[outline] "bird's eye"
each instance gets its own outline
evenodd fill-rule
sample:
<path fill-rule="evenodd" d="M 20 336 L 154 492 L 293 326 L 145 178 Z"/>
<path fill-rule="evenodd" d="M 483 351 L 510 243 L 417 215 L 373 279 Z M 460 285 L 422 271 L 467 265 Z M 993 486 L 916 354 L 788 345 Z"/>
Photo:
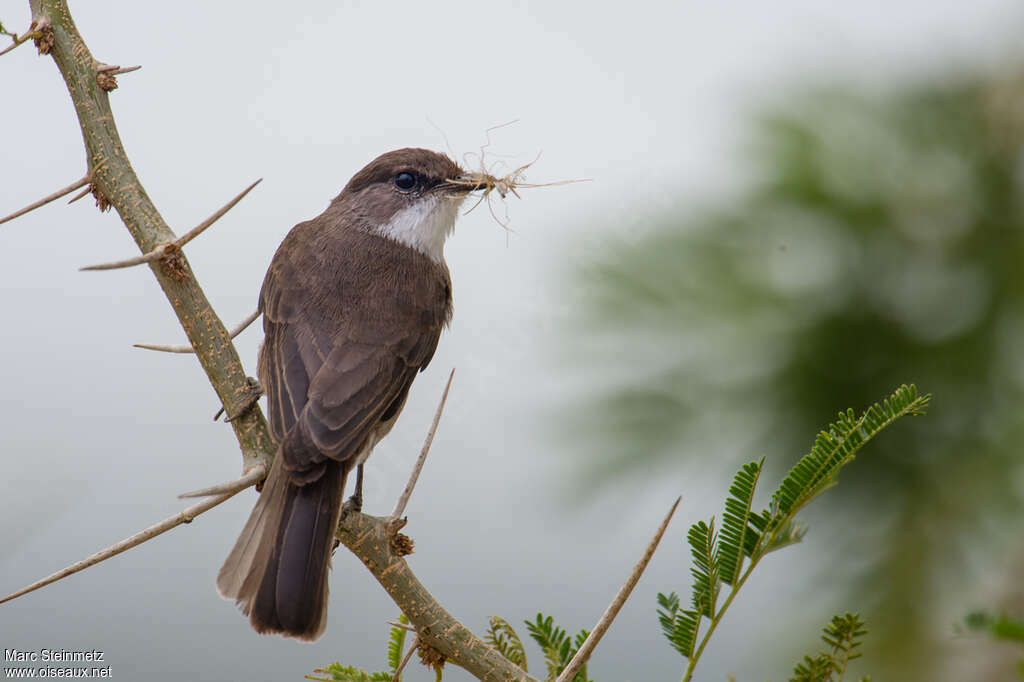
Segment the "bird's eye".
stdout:
<path fill-rule="evenodd" d="M 405 192 L 409 191 L 415 188 L 417 184 L 417 179 L 415 175 L 409 172 L 401 172 L 394 176 L 393 181 L 394 186 L 399 190 Z"/>

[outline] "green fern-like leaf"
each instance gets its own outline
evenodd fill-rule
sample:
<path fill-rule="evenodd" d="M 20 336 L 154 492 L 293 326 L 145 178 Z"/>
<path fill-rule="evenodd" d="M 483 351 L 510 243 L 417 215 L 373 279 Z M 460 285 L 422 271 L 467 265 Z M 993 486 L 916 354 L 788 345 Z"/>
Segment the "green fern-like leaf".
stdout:
<path fill-rule="evenodd" d="M 691 571 L 694 579 L 692 601 L 694 611 L 709 618 L 713 618 L 720 587 L 718 561 L 717 536 L 714 529 L 714 518 L 708 524 L 700 520 L 690 528 L 687 536 L 691 549 L 694 565 Z"/>
<path fill-rule="evenodd" d="M 529 634 L 542 647 L 547 667 L 547 681 L 553 682 L 569 663 L 589 634 L 587 630 L 582 630 L 572 639 L 566 631 L 554 624 L 553 617 L 538 613 L 535 621 L 525 621 Z M 587 676 L 587 669 L 584 665 L 573 678 L 573 682 L 591 682 Z"/>
<path fill-rule="evenodd" d="M 388 682 L 393 678 L 390 672 L 381 671 L 369 673 L 353 666 L 343 666 L 336 662 L 326 667 L 314 670 L 315 673 L 327 674 L 331 676 L 322 676 L 307 674 L 304 678 L 324 682 Z"/>
<path fill-rule="evenodd" d="M 826 654 L 819 654 L 815 657 L 805 656 L 802 662 L 797 664 L 794 669 L 794 674 L 790 678 L 790 682 L 831 682 L 833 678 L 833 663 L 831 658 Z"/>
<path fill-rule="evenodd" d="M 662 608 L 658 610 L 658 618 L 664 635 L 675 649 L 686 658 L 692 656 L 696 640 L 698 625 L 701 614 L 694 611 L 681 610 L 678 593 L 673 592 L 668 595 L 658 592 L 657 599 L 658 603 Z"/>
<path fill-rule="evenodd" d="M 853 459 L 857 451 L 884 428 L 903 416 L 924 414 L 931 395 L 919 396 L 916 388 L 913 384 L 900 386 L 888 399 L 870 406 L 858 419 L 852 409 L 839 413 L 837 420 L 826 429 L 819 433 L 810 453 L 804 456 L 787 475 L 773 497 L 773 508 L 778 511 L 774 516 L 780 522 L 790 518 L 801 508 L 828 488 L 835 484 L 839 470 Z"/>
<path fill-rule="evenodd" d="M 823 630 L 822 640 L 831 648 L 814 656 L 804 656 L 803 661 L 795 666 L 790 682 L 830 682 L 843 679 L 850 661 L 859 658 L 861 654 L 858 650 L 867 631 L 858 614 L 848 613 L 842 616 L 835 615 L 831 621 Z"/>
<path fill-rule="evenodd" d="M 491 616 L 485 635 L 485 640 L 487 644 L 496 650 L 511 662 L 521 668 L 524 672 L 528 672 L 528 667 L 525 650 L 521 640 L 511 624 L 499 617 Z"/>
<path fill-rule="evenodd" d="M 387 657 L 388 665 L 393 678 L 404 655 L 404 648 L 405 638 L 407 630 L 403 628 L 392 626 L 388 644 Z M 398 618 L 398 622 L 407 624 L 409 621 L 405 614 L 401 613 Z"/>
<path fill-rule="evenodd" d="M 552 616 L 544 617 L 542 613 L 538 613 L 535 622 L 525 621 L 529 634 L 537 643 L 543 651 L 548 673 L 547 680 L 555 680 L 564 666 L 562 650 L 564 645 L 570 643 L 564 630 L 554 625 Z"/>
<path fill-rule="evenodd" d="M 761 536 L 754 518 L 757 514 L 752 514 L 751 507 L 756 486 L 762 470 L 764 458 L 757 462 L 751 462 L 742 466 L 735 476 L 729 491 L 730 496 L 726 499 L 718 545 L 718 572 L 723 583 L 732 584 L 740 577 L 744 556 L 750 556 L 754 551 Z"/>

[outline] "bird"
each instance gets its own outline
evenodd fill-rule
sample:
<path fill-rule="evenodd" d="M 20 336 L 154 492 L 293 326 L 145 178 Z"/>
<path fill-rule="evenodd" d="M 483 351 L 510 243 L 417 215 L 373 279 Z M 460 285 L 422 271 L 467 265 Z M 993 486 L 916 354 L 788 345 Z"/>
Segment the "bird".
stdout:
<path fill-rule="evenodd" d="M 255 630 L 313 642 L 323 634 L 327 626 L 328 576 L 347 478 L 356 469 L 356 489 L 345 508 L 362 508 L 362 464 L 399 417 L 415 376 L 426 368 L 452 315 L 452 285 L 444 254 L 445 241 L 453 231 L 460 206 L 475 186 L 466 172 L 447 156 L 427 149 L 404 148 L 382 154 L 356 173 L 321 215 L 293 227 L 276 251 L 263 282 L 258 303 L 265 333 L 258 360 L 259 382 L 266 394 L 269 429 L 278 446 L 260 497 L 217 577 L 218 593 L 236 602 Z"/>

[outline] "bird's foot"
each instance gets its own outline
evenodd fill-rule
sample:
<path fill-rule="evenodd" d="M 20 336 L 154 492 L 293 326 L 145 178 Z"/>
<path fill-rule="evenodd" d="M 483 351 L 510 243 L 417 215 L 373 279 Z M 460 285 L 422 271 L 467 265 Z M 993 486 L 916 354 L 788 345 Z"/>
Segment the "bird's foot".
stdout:
<path fill-rule="evenodd" d="M 231 422 L 247 414 L 257 403 L 259 399 L 264 393 L 263 389 L 258 380 L 252 377 L 246 377 L 249 393 L 243 406 L 234 415 L 225 415 L 224 422 Z M 225 413 L 226 409 L 222 406 L 213 417 L 213 421 L 217 421 L 220 416 Z"/>
<path fill-rule="evenodd" d="M 341 512 L 341 518 L 344 519 L 349 514 L 354 512 L 357 513 L 362 511 L 362 495 L 357 493 L 349 497 L 343 504 Z"/>

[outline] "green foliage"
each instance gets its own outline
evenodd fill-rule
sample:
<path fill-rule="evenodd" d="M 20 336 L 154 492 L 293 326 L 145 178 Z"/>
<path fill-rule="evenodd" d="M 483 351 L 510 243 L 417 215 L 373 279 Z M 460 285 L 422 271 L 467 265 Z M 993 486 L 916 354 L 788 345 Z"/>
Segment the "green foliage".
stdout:
<path fill-rule="evenodd" d="M 987 632 L 996 638 L 1024 644 L 1024 618 L 1011 616 L 1005 613 L 994 615 L 985 611 L 976 611 L 969 614 L 965 619 L 965 624 L 970 630 Z"/>
<path fill-rule="evenodd" d="M 834 616 L 829 624 L 824 628 L 822 640 L 831 648 L 814 656 L 805 656 L 802 662 L 796 665 L 790 682 L 830 682 L 843 680 L 849 662 L 861 656 L 861 652 L 854 651 L 861 646 L 863 637 L 868 633 L 858 614 L 847 613 L 843 616 Z M 862 677 L 861 680 L 866 682 L 869 678 Z"/>
<path fill-rule="evenodd" d="M 343 666 L 336 661 L 325 668 L 317 668 L 314 673 L 325 673 L 331 675 L 327 677 L 307 674 L 304 678 L 324 682 L 389 682 L 392 678 L 391 673 L 382 671 L 370 673 L 352 666 Z"/>
<path fill-rule="evenodd" d="M 680 609 L 679 595 L 672 591 L 669 595 L 658 593 L 657 600 L 660 607 L 658 611 L 658 617 L 663 633 L 673 647 L 686 658 L 691 658 L 695 646 L 698 626 L 702 614 L 696 611 Z"/>
<path fill-rule="evenodd" d="M 759 513 L 750 511 L 764 459 L 743 465 L 734 477 L 725 505 L 722 533 L 715 535 L 713 518 L 710 522 L 699 521 L 691 527 L 687 536 L 693 559 L 693 583 L 692 610 L 682 610 L 677 593 L 658 594 L 658 619 L 663 633 L 672 647 L 689 660 L 683 682 L 691 679 L 694 668 L 707 642 L 737 593 L 762 558 L 770 552 L 799 541 L 806 530 L 795 519 L 796 514 L 823 492 L 835 484 L 841 469 L 852 461 L 859 450 L 880 432 L 901 417 L 924 414 L 931 395 L 920 396 L 913 384 L 898 387 L 887 399 L 869 406 L 858 418 L 852 409 L 840 412 L 837 421 L 819 433 L 810 452 L 795 465 L 772 496 L 770 507 Z M 831 677 L 813 676 L 835 667 L 827 661 L 839 660 L 844 668 L 864 632 L 858 617 L 848 614 L 844 618 L 836 617 L 826 629 L 826 640 L 834 649 L 828 660 L 805 658 L 806 680 L 831 680 Z M 729 593 L 721 607 L 717 607 L 722 585 L 729 585 Z M 698 637 L 703 617 L 711 622 L 698 644 Z M 744 557 L 750 558 L 744 571 Z"/>
<path fill-rule="evenodd" d="M 511 624 L 497 616 L 491 616 L 484 638 L 485 642 L 500 653 L 507 659 L 528 673 L 528 666 L 526 654 L 521 640 Z"/>
<path fill-rule="evenodd" d="M 725 503 L 721 534 L 722 542 L 719 548 L 720 575 L 723 583 L 732 584 L 739 578 L 744 555 L 749 556 L 754 550 L 760 533 L 764 528 L 751 528 L 751 509 L 755 487 L 762 470 L 764 458 L 758 462 L 753 462 L 743 465 L 734 478 Z M 714 614 L 705 613 L 710 617 Z"/>
<path fill-rule="evenodd" d="M 554 681 L 570 661 L 590 633 L 586 630 L 582 630 L 573 638 L 568 635 L 565 630 L 555 625 L 552 616 L 545 616 L 538 612 L 535 622 L 525 621 L 526 626 L 532 639 L 540 646 L 543 652 L 547 666 L 547 678 L 548 682 Z M 587 675 L 587 668 L 585 664 L 574 677 L 573 682 L 592 682 Z"/>
<path fill-rule="evenodd" d="M 1013 642 L 1024 645 L 1024 618 L 1007 614 L 1002 612 L 994 615 L 986 611 L 976 611 L 969 614 L 965 617 L 964 624 L 968 630 L 985 633 L 996 639 Z M 1017 673 L 1020 678 L 1024 680 L 1024 657 L 1017 662 Z"/>
<path fill-rule="evenodd" d="M 700 520 L 690 528 L 687 536 L 693 559 L 692 575 L 694 580 L 692 604 L 695 613 L 713 618 L 719 592 L 720 582 L 717 537 L 714 528 L 713 517 L 708 524 Z"/>
<path fill-rule="evenodd" d="M 777 492 L 773 496 L 772 519 L 789 520 L 801 508 L 835 483 L 840 469 L 854 459 L 856 452 L 883 429 L 901 417 L 909 415 L 923 415 L 931 396 L 918 396 L 915 385 L 903 385 L 880 404 L 875 403 L 857 419 L 852 408 L 839 413 L 837 421 L 819 433 L 810 453 L 804 456 L 786 476 Z"/>
<path fill-rule="evenodd" d="M 581 492 L 594 499 L 595 484 L 619 487 L 632 477 L 639 486 L 677 471 L 707 470 L 708 452 L 721 462 L 735 452 L 732 470 L 766 452 L 798 452 L 812 431 L 846 405 L 866 404 L 907 378 L 943 397 L 931 419 L 887 435 L 868 460 L 843 474 L 844 482 L 818 513 L 836 518 L 834 540 L 818 554 L 821 574 L 848 567 L 847 555 L 857 554 L 856 578 L 841 586 L 877 611 L 864 613 L 873 625 L 878 678 L 935 679 L 943 665 L 933 620 L 1006 553 L 1006 526 L 1020 518 L 1024 385 L 1019 339 L 1024 329 L 1024 184 L 1020 180 L 1024 151 L 1024 72 L 1019 63 L 1001 62 L 990 71 L 943 73 L 885 83 L 841 83 L 778 94 L 740 130 L 741 152 L 728 176 L 739 179 L 723 194 L 687 195 L 686 182 L 665 183 L 659 215 L 648 201 L 632 208 L 633 224 L 589 229 L 584 258 L 565 286 L 579 295 L 575 327 L 555 345 L 559 366 L 575 372 L 580 394 L 551 420 L 565 437 L 566 465 Z M 765 466 L 773 480 L 794 463 L 772 456 Z M 800 537 L 798 524 L 775 537 L 781 546 Z"/>
<path fill-rule="evenodd" d="M 394 677 L 404 655 L 404 646 L 407 630 L 404 628 L 392 626 L 389 638 L 387 652 L 387 659 L 392 678 Z M 404 613 L 400 613 L 397 623 L 409 624 L 408 618 Z"/>

